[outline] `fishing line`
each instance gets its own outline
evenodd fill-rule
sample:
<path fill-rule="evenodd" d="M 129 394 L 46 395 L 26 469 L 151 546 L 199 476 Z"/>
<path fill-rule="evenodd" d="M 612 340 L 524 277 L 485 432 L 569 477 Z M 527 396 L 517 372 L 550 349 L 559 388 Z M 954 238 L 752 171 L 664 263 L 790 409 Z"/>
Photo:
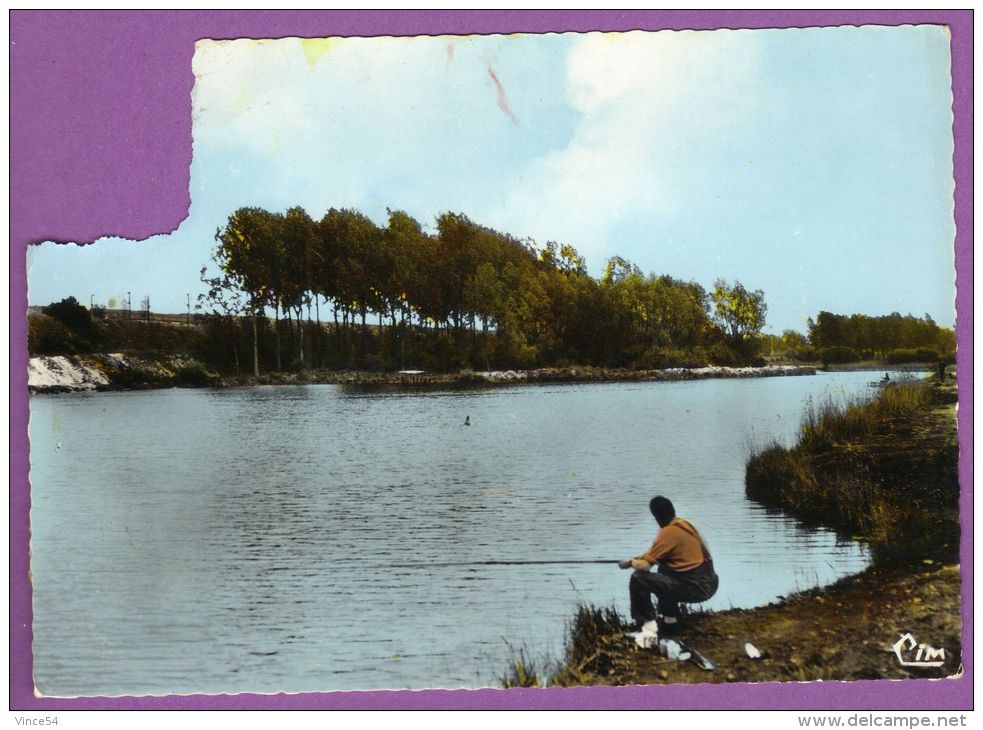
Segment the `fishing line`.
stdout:
<path fill-rule="evenodd" d="M 394 564 L 393 567 L 402 568 L 460 567 L 493 566 L 549 565 L 599 564 L 615 565 L 620 561 L 595 559 L 593 560 L 501 560 L 458 562 L 424 563 L 404 563 Z"/>

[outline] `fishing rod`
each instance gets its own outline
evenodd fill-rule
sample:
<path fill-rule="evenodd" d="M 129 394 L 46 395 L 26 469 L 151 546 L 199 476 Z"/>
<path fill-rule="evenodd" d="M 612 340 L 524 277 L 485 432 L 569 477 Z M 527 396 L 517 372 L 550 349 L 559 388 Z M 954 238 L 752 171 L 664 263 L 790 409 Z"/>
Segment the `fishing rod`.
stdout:
<path fill-rule="evenodd" d="M 425 563 L 402 563 L 393 567 L 408 568 L 456 567 L 497 566 L 543 565 L 603 564 L 616 565 L 619 561 L 615 560 L 593 559 L 589 560 L 496 560 L 461 562 Z"/>

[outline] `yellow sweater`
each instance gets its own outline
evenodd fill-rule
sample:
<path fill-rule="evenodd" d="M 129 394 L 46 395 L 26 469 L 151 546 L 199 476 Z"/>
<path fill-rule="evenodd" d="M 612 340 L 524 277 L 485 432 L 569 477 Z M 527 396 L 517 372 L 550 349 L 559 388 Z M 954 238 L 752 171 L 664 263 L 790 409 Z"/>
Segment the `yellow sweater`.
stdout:
<path fill-rule="evenodd" d="M 633 568 L 646 570 L 656 563 L 663 565 L 673 570 L 683 572 L 695 569 L 711 559 L 710 553 L 701 535 L 688 521 L 678 517 L 660 529 L 652 545 L 647 552 L 632 561 Z"/>

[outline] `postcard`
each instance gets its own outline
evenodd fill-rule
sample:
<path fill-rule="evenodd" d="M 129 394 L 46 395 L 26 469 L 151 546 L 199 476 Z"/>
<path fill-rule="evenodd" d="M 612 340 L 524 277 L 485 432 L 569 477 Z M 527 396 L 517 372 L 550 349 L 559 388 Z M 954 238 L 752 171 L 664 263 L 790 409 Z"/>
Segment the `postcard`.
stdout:
<path fill-rule="evenodd" d="M 970 547 L 968 422 L 956 418 L 973 367 L 966 329 L 972 184 L 959 153 L 966 141 L 968 13 L 639 13 L 629 28 L 605 13 L 88 13 L 15 11 L 12 15 L 12 521 L 13 704 L 22 709 L 658 708 L 967 708 L 971 576 L 960 559 Z M 75 82 L 110 58 L 122 59 L 87 90 Z"/>

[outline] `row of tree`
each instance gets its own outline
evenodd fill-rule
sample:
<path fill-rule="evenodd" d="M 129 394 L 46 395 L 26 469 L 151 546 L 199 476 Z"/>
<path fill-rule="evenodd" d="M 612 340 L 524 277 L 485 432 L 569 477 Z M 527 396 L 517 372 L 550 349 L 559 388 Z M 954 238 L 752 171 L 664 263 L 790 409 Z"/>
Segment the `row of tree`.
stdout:
<path fill-rule="evenodd" d="M 843 315 L 822 311 L 815 319 L 809 318 L 807 334 L 791 330 L 784 331 L 781 336 L 763 334 L 762 339 L 765 353 L 773 357 L 828 364 L 874 360 L 886 363 L 933 363 L 939 360 L 954 361 L 956 346 L 955 330 L 937 325 L 928 313 L 922 318 L 894 313 L 885 316 Z"/>
<path fill-rule="evenodd" d="M 696 283 L 642 273 L 637 266 L 619 256 L 609 260 L 600 280 L 588 275 L 585 261 L 572 247 L 551 242 L 542 247 L 480 225 L 460 214 L 446 213 L 437 218 L 435 234 L 402 211 L 390 211 L 386 226 L 378 226 L 358 211 L 331 209 L 317 222 L 299 207 L 280 214 L 257 208 L 242 208 L 233 213 L 217 234 L 213 260 L 218 275 L 201 270 L 209 292 L 201 297 L 198 306 L 226 322 L 230 341 L 236 341 L 239 317 L 246 315 L 252 320 L 252 370 L 258 375 L 264 324 L 272 311 L 273 368 L 425 366 L 446 368 L 531 367 L 565 362 L 618 367 L 663 367 L 677 365 L 745 362 L 755 358 L 766 313 L 763 293 L 718 280 L 710 293 Z"/>
<path fill-rule="evenodd" d="M 938 326 L 927 313 L 924 318 L 917 318 L 911 315 L 903 316 L 896 312 L 889 315 L 876 317 L 857 314 L 847 316 L 821 311 L 815 320 L 808 319 L 808 333 L 810 342 L 813 346 L 822 348 L 837 347 L 847 347 L 858 353 L 869 353 L 882 358 L 894 349 L 933 349 L 943 353 L 953 353 L 957 347 L 953 330 Z"/>

